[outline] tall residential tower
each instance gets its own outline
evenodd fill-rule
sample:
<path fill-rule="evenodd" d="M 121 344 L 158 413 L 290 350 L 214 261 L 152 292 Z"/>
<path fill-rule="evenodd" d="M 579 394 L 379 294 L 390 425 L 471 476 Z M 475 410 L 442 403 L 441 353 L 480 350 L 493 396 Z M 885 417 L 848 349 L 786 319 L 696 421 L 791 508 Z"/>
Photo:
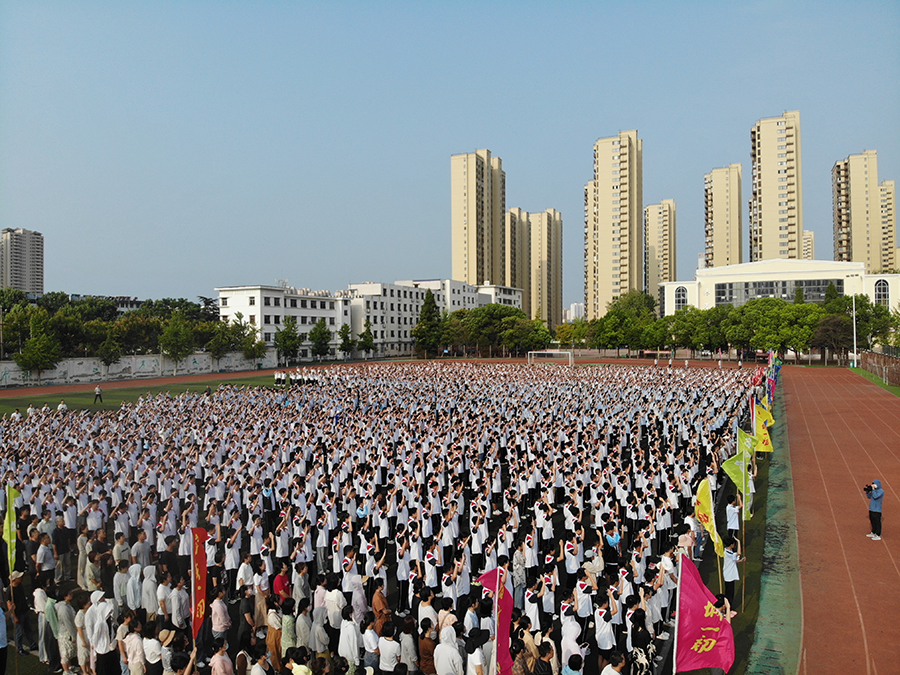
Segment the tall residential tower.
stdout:
<path fill-rule="evenodd" d="M 676 205 L 674 200 L 666 199 L 657 204 L 648 205 L 644 210 L 645 265 L 645 291 L 660 303 L 665 294 L 658 284 L 676 280 Z"/>
<path fill-rule="evenodd" d="M 498 157 L 492 157 L 489 150 L 477 150 L 475 153 L 451 155 L 451 214 L 452 278 L 475 286 L 489 284 L 504 285 L 505 281 L 501 277 L 503 268 L 505 201 L 505 173 L 502 168 L 502 160 Z"/>
<path fill-rule="evenodd" d="M 882 224 L 882 269 L 900 270 L 900 245 L 898 245 L 898 232 L 895 205 L 895 180 L 884 180 L 879 186 L 880 207 Z"/>
<path fill-rule="evenodd" d="M 0 286 L 16 288 L 27 293 L 44 294 L 44 241 L 42 233 L 21 228 L 5 228 L 0 235 Z"/>
<path fill-rule="evenodd" d="M 751 128 L 751 144 L 752 188 L 749 204 L 750 232 L 750 262 L 777 258 L 801 258 L 803 222 L 802 213 L 802 187 L 800 121 L 799 111 L 787 111 L 781 117 L 761 119 Z"/>
<path fill-rule="evenodd" d="M 607 304 L 632 289 L 642 289 L 644 282 L 643 264 L 644 260 L 642 184 L 642 141 L 635 130 L 620 132 L 617 136 L 598 139 L 594 146 L 594 177 L 585 187 L 585 315 L 587 319 L 602 317 L 606 312 Z"/>
<path fill-rule="evenodd" d="M 742 190 L 742 164 L 734 163 L 726 167 L 716 168 L 704 176 L 705 265 L 708 268 L 743 263 Z"/>

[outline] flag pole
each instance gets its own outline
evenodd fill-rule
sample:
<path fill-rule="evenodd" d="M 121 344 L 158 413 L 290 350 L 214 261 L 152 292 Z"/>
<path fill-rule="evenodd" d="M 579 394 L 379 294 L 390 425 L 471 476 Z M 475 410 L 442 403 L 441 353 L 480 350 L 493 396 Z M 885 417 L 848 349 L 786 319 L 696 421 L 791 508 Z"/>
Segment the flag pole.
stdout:
<path fill-rule="evenodd" d="M 675 627 L 673 646 L 673 660 L 673 675 L 678 672 L 677 669 L 678 630 L 681 615 L 680 613 L 682 574 L 684 551 L 679 552 L 678 567 L 678 582 L 676 590 L 677 595 L 676 600 Z"/>
<path fill-rule="evenodd" d="M 496 577 L 496 585 L 494 597 L 494 632 L 495 630 L 492 661 L 491 675 L 498 675 L 498 644 L 497 640 L 498 630 L 499 606 L 499 594 L 501 579 L 503 568 L 498 567 Z"/>

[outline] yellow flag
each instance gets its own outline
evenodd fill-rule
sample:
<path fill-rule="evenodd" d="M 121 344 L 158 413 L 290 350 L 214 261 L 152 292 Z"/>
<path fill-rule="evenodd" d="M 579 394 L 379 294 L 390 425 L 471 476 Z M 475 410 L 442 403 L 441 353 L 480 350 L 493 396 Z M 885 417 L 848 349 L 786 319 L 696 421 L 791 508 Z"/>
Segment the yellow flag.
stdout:
<path fill-rule="evenodd" d="M 720 557 L 724 557 L 724 547 L 723 542 L 716 529 L 715 520 L 713 513 L 711 491 L 708 478 L 701 481 L 698 487 L 696 506 L 695 508 L 697 517 L 703 527 L 709 532 L 711 540 L 713 541 L 716 553 Z"/>
<path fill-rule="evenodd" d="M 7 485 L 6 515 L 4 525 L 4 538 L 6 542 L 8 551 L 9 570 L 10 574 L 14 569 L 16 546 L 16 518 L 14 500 L 20 496 L 20 492 L 11 485 Z"/>
<path fill-rule="evenodd" d="M 756 415 L 757 423 L 758 425 L 761 419 L 766 427 L 771 427 L 775 424 L 774 418 L 769 410 L 764 406 L 757 404 L 756 407 Z"/>
<path fill-rule="evenodd" d="M 755 450 L 758 452 L 772 452 L 773 449 L 769 433 L 764 422 L 763 418 L 757 415 L 756 428 L 755 436 L 757 441 Z"/>

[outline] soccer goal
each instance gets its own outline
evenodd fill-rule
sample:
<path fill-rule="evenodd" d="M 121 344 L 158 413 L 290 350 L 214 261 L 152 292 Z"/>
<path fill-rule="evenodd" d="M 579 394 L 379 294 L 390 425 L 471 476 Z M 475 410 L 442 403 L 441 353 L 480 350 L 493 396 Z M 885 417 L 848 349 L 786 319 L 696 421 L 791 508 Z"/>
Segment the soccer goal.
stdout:
<path fill-rule="evenodd" d="M 527 361 L 529 365 L 534 365 L 538 363 L 552 363 L 558 365 L 563 365 L 574 366 L 574 354 L 570 351 L 553 351 L 545 350 L 543 351 L 529 351 L 527 355 Z"/>

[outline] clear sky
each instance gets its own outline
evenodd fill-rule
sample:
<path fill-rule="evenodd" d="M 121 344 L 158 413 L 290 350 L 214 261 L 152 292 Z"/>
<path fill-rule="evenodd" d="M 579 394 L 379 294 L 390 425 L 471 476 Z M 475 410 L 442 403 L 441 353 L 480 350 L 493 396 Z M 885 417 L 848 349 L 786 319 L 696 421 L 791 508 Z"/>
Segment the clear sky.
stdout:
<path fill-rule="evenodd" d="M 212 295 L 216 285 L 291 283 L 297 287 L 337 290 L 352 282 L 450 276 L 450 155 L 486 147 L 502 159 L 507 175 L 507 207 L 561 210 L 564 223 L 564 304 L 583 299 L 583 187 L 592 177 L 592 144 L 597 138 L 636 128 L 644 142 L 644 202 L 677 201 L 678 278 L 691 279 L 703 244 L 703 174 L 715 167 L 742 162 L 745 197 L 749 197 L 749 129 L 757 119 L 797 108 L 801 113 L 804 227 L 815 231 L 817 258 L 831 259 L 831 168 L 836 160 L 866 149 L 877 149 L 880 179 L 900 177 L 900 3 L 896 2 L 344 2 L 15 2 L 0 3 L 0 227 L 25 227 L 45 234 L 45 290 L 146 297 Z"/>

